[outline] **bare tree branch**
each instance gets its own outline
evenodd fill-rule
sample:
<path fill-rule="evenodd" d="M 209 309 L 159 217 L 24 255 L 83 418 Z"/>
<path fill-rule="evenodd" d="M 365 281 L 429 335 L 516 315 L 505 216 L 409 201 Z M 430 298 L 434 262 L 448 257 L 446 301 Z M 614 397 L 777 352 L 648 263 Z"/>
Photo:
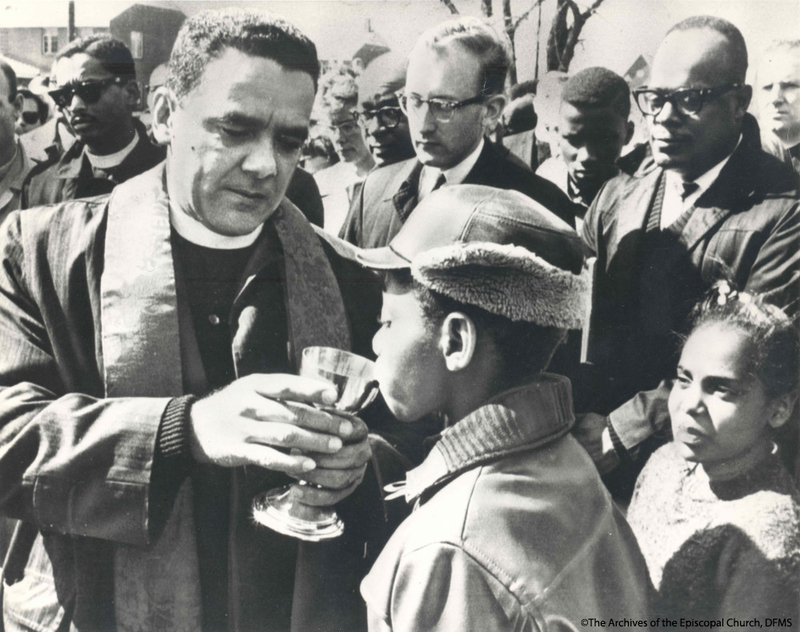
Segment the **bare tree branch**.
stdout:
<path fill-rule="evenodd" d="M 453 3 L 452 0 L 439 0 L 450 10 L 451 14 L 458 15 L 459 13 L 458 9 L 456 7 Z"/>
<path fill-rule="evenodd" d="M 486 18 L 492 17 L 493 13 L 492 0 L 481 0 L 481 7 L 482 13 Z"/>
<path fill-rule="evenodd" d="M 531 13 L 545 1 L 543 0 L 536 0 L 526 11 L 517 18 L 512 27 L 516 30 L 523 21 L 528 18 Z"/>

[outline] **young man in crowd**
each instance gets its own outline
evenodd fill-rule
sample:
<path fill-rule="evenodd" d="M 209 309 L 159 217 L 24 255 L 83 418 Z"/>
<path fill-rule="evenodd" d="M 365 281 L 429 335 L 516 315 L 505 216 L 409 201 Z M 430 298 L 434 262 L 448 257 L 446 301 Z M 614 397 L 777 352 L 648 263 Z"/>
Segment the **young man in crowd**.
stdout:
<path fill-rule="evenodd" d="M 612 501 L 588 455 L 569 432 L 574 420 L 569 379 L 544 372 L 567 329 L 580 328 L 589 289 L 580 240 L 570 227 L 540 205 L 521 193 L 474 185 L 461 185 L 437 190 L 420 203 L 387 248 L 364 251 L 360 259 L 367 265 L 386 272 L 380 330 L 375 336 L 376 376 L 388 405 L 399 420 L 412 424 L 432 413 L 441 413 L 448 422 L 422 465 L 408 473 L 405 484 L 394 487 L 416 509 L 396 531 L 361 586 L 372 632 L 467 631 L 579 629 L 586 614 L 600 618 L 648 619 L 649 584 L 646 567 L 630 528 Z"/>
<path fill-rule="evenodd" d="M 10 215 L 0 240 L 4 264 L 0 278 L 0 328 L 4 332 L 0 365 L 0 513 L 22 521 L 5 566 L 4 620 L 6 628 L 167 631 L 355 629 L 345 612 L 360 617 L 356 581 L 323 544 L 298 547 L 297 542 L 253 523 L 249 506 L 254 494 L 291 481 L 285 473 L 319 484 L 295 488 L 300 503 L 332 506 L 350 495 L 362 479 L 370 452 L 364 423 L 291 402 L 330 404 L 337 395 L 326 383 L 294 376 L 302 349 L 315 344 L 367 352 L 371 325 L 359 318 L 375 320 L 364 271 L 353 278 L 284 195 L 308 133 L 319 68 L 315 46 L 290 24 L 252 12 L 202 12 L 185 21 L 172 52 L 168 82 L 156 95 L 152 121 L 157 139 L 168 146 L 166 163 L 117 186 L 113 194 Z M 99 104 L 127 104 L 127 83 L 78 52 L 69 58 L 85 69 L 69 80 L 76 112 L 83 108 L 79 87 L 89 80 Z M 100 121 L 89 108 L 75 127 L 87 136 Z M 337 608 L 321 608 L 315 596 L 329 594 Z"/>
<path fill-rule="evenodd" d="M 623 149 L 633 136 L 633 123 L 629 121 L 630 107 L 630 91 L 624 79 L 612 71 L 599 67 L 592 67 L 579 72 L 571 77 L 565 85 L 561 97 L 557 135 L 559 140 L 560 156 L 548 158 L 537 170 L 537 174 L 553 182 L 585 211 L 589 206 L 602 185 L 620 172 L 616 163 Z M 578 229 L 582 221 L 582 215 L 576 219 Z"/>
<path fill-rule="evenodd" d="M 79 142 L 74 143 L 59 157 L 38 165 L 31 173 L 24 189 L 24 208 L 108 193 L 118 184 L 151 168 L 164 159 L 164 148 L 151 144 L 145 127 L 133 115 L 133 109 L 140 99 L 133 58 L 124 43 L 107 35 L 91 35 L 72 42 L 59 52 L 54 71 L 54 88 L 49 92 Z"/>
<path fill-rule="evenodd" d="M 416 43 L 410 55 L 405 88 L 399 102 L 407 116 L 416 157 L 372 172 L 364 183 L 360 197 L 351 208 L 340 235 L 347 241 L 361 247 L 381 247 L 388 244 L 420 201 L 436 188 L 461 184 L 479 184 L 520 191 L 539 202 L 562 218 L 570 219 L 574 212 L 571 203 L 555 185 L 533 174 L 527 167 L 513 160 L 484 137 L 485 130 L 494 129 L 502 114 L 506 99 L 503 94 L 510 61 L 508 42 L 503 40 L 494 29 L 477 18 L 465 17 L 442 23 L 425 32 Z"/>

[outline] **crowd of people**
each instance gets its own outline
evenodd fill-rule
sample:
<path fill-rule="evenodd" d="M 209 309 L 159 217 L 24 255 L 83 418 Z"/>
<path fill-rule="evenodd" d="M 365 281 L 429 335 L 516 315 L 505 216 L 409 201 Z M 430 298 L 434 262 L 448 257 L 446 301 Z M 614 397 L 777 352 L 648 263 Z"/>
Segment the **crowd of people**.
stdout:
<path fill-rule="evenodd" d="M 509 86 L 510 42 L 482 19 L 462 17 L 428 28 L 407 55 L 386 52 L 361 69 L 341 65 L 323 74 L 314 44 L 292 24 L 256 11 L 199 12 L 183 23 L 169 60 L 150 77 L 149 129 L 135 112 L 141 100 L 133 57 L 124 43 L 105 34 L 78 38 L 59 51 L 44 97 L 40 86 L 19 87 L 12 69 L 0 61 L 0 575 L 1 629 L 101 631 L 584 630 L 588 621 L 625 621 L 631 625 L 742 628 L 773 619 L 800 621 L 800 328 L 800 41 L 779 41 L 761 54 L 753 86 L 747 85 L 748 49 L 738 27 L 718 17 L 695 16 L 673 25 L 657 49 L 647 84 L 633 89 L 616 73 L 600 66 Z M 374 360 L 380 396 L 358 416 L 332 413 L 336 384 L 298 375 L 302 351 L 311 345 L 345 349 Z M 291 538 L 254 521 L 250 502 L 259 492 L 297 480 L 290 493 L 300 507 L 336 507 L 344 534 L 320 541 Z M 649 142 L 634 144 L 633 104 L 643 115 Z"/>

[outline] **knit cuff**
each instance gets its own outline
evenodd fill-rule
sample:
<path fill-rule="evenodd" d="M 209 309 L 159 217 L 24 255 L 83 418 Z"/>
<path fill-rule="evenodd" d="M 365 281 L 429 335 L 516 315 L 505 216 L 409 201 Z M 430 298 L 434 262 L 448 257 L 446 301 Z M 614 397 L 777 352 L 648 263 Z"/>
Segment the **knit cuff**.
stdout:
<path fill-rule="evenodd" d="M 189 442 L 189 420 L 191 406 L 197 398 L 190 395 L 171 400 L 164 411 L 156 440 L 150 487 L 149 531 L 151 539 L 156 538 L 165 524 L 170 513 L 179 489 L 184 480 L 189 474 L 193 465 Z"/>

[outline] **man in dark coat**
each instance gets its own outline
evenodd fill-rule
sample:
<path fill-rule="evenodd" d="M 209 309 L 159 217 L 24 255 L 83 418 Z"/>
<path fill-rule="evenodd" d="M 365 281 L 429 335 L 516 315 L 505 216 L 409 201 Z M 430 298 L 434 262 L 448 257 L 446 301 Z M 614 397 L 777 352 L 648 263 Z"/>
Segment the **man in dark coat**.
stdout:
<path fill-rule="evenodd" d="M 416 158 L 377 169 L 367 177 L 360 196 L 354 200 L 339 236 L 361 247 L 381 247 L 387 245 L 422 198 L 436 188 L 464 183 L 485 185 L 520 191 L 539 202 L 573 226 L 574 206 L 555 185 L 534 175 L 525 165 L 513 160 L 484 137 L 485 130 L 494 128 L 502 113 L 505 103 L 504 84 L 510 61 L 509 53 L 496 32 L 477 18 L 461 18 L 443 23 L 422 35 L 411 52 L 405 88 L 399 103 L 407 115 Z"/>
<path fill-rule="evenodd" d="M 353 568 L 364 563 L 370 534 L 345 505 L 358 496 L 370 450 L 363 421 L 342 418 L 305 404 L 331 404 L 337 395 L 329 384 L 295 375 L 303 348 L 319 344 L 366 352 L 371 326 L 357 318 L 371 318 L 365 273 L 349 271 L 285 196 L 308 130 L 319 68 L 314 45 L 288 23 L 254 13 L 205 11 L 184 23 L 172 54 L 170 80 L 155 98 L 155 135 L 170 147 L 165 163 L 116 187 L 114 193 L 10 214 L 0 239 L 3 261 L 0 283 L 0 514 L 23 521 L 4 568 L 3 616 L 6 630 L 38 629 L 171 631 L 356 629 L 361 610 Z M 293 495 L 302 505 L 337 505 L 346 526 L 344 537 L 327 543 L 303 544 L 253 523 L 250 506 L 254 494 L 293 481 L 286 474 L 318 484 L 294 488 Z M 365 534 L 349 557 L 335 553 L 348 534 Z"/>
<path fill-rule="evenodd" d="M 51 94 L 78 141 L 67 148 L 63 155 L 52 154 L 51 159 L 37 166 L 29 175 L 23 191 L 23 208 L 109 193 L 114 186 L 148 170 L 163 160 L 166 149 L 150 142 L 146 129 L 133 115 L 133 109 L 140 99 L 133 58 L 124 43 L 106 35 L 91 35 L 72 42 L 59 53 L 54 69 L 55 88 Z"/>
<path fill-rule="evenodd" d="M 675 373 L 680 332 L 687 332 L 689 311 L 716 281 L 729 280 L 749 292 L 764 294 L 767 300 L 795 314 L 800 306 L 800 217 L 797 174 L 760 149 L 758 126 L 747 111 L 752 91 L 745 83 L 747 52 L 742 35 L 734 25 L 717 18 L 699 16 L 682 21 L 671 29 L 655 57 L 649 88 L 634 91 L 648 124 L 656 167 L 632 177 L 624 174 L 606 183 L 586 215 L 582 238 L 596 256 L 594 301 L 586 351 L 591 373 L 588 379 L 579 383 L 578 407 L 600 415 L 587 415 L 578 430 L 591 454 L 606 468 L 639 456 L 653 432 L 669 425 L 665 402 Z M 629 492 L 636 473 L 618 473 L 621 494 Z M 793 448 L 787 445 L 784 457 L 794 461 Z"/>

